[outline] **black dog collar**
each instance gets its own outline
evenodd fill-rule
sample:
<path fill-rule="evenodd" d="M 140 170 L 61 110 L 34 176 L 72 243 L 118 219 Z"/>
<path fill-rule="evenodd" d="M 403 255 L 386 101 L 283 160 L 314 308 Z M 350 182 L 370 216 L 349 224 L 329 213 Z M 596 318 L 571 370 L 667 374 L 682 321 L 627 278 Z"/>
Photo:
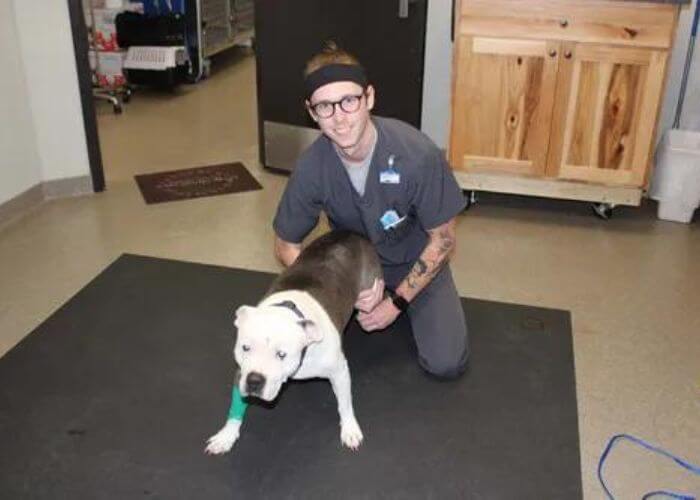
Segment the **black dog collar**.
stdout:
<path fill-rule="evenodd" d="M 364 68 L 356 64 L 330 64 L 321 67 L 308 75 L 305 80 L 306 95 L 309 100 L 314 92 L 319 88 L 327 84 L 342 81 L 349 81 L 359 84 L 363 89 L 367 86 L 368 80 Z"/>
<path fill-rule="evenodd" d="M 273 304 L 272 303 L 273 306 L 284 307 L 290 310 L 296 314 L 300 319 L 305 320 L 306 318 L 296 305 L 295 303 L 289 300 L 287 300 L 279 303 Z"/>
<path fill-rule="evenodd" d="M 284 307 L 290 310 L 296 314 L 300 319 L 300 320 L 305 321 L 306 319 L 302 312 L 298 308 L 295 303 L 289 300 L 286 300 L 279 303 L 272 304 L 272 306 Z M 298 372 L 302 365 L 304 361 L 306 354 L 308 346 L 304 346 L 302 350 L 298 366 L 293 372 L 292 376 Z"/>

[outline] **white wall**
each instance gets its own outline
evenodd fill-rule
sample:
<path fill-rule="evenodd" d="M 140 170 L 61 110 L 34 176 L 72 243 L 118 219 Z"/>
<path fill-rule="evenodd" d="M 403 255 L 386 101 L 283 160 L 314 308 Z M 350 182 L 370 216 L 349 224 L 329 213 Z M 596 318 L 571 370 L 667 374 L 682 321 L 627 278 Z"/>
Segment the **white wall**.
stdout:
<path fill-rule="evenodd" d="M 15 23 L 14 9 L 12 0 L 0 0 L 0 66 L 2 73 L 0 82 L 0 203 L 15 197 L 40 182 L 41 178 L 40 164 L 28 93 L 27 92 L 18 34 Z"/>
<path fill-rule="evenodd" d="M 424 73 L 421 130 L 425 133 L 441 148 L 447 148 L 449 135 L 452 51 L 452 43 L 450 38 L 451 28 L 451 16 L 452 0 L 428 0 Z"/>
<path fill-rule="evenodd" d="M 687 90 L 682 110 L 680 128 L 697 131 L 700 131 L 700 42 L 696 39 L 695 44 L 690 72 L 687 85 Z"/>
<path fill-rule="evenodd" d="M 14 4 L 16 24 L 21 50 L 21 57 L 24 62 L 26 84 L 32 113 L 41 168 L 41 178 L 45 181 L 90 175 L 84 130 L 67 0 L 0 0 L 4 3 L 10 2 Z"/>
<path fill-rule="evenodd" d="M 657 144 L 662 138 L 664 132 L 672 127 L 680 93 L 681 82 L 689 41 L 693 13 L 697 0 L 692 0 L 692 4 L 682 6 L 675 41 L 669 64 L 669 71 L 665 94 L 660 114 L 657 135 Z M 700 126 L 700 103 L 700 95 L 697 88 L 700 83 L 700 62 L 695 62 L 694 67 L 695 76 L 688 81 L 684 112 L 685 116 L 682 117 L 681 126 L 685 128 L 686 117 L 690 115 L 695 115 L 696 126 Z M 698 60 L 697 48 L 694 59 Z M 695 94 L 694 98 L 691 94 Z"/>

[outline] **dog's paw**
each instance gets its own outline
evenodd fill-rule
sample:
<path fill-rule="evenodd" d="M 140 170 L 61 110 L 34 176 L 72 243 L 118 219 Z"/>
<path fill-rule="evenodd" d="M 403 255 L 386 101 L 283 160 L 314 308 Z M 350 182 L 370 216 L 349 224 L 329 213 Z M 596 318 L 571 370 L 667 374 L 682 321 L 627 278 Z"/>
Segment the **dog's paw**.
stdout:
<path fill-rule="evenodd" d="M 347 447 L 355 451 L 359 448 L 363 440 L 363 435 L 358 423 L 354 418 L 350 421 L 346 422 L 341 422 L 341 442 Z"/>
<path fill-rule="evenodd" d="M 227 421 L 226 425 L 216 434 L 207 440 L 207 445 L 204 453 L 217 455 L 225 453 L 229 451 L 238 439 L 241 422 L 237 420 L 232 419 Z"/>

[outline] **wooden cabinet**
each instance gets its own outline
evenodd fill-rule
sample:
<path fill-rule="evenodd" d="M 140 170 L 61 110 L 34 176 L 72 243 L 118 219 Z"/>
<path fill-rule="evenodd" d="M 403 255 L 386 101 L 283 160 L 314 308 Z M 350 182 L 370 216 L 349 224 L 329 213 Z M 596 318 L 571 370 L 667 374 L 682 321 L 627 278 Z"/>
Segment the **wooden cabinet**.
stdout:
<path fill-rule="evenodd" d="M 638 205 L 647 181 L 658 113 L 663 91 L 668 56 L 679 8 L 673 5 L 609 0 L 462 0 L 456 14 L 451 132 L 448 157 L 463 189 L 516 193 L 632 205 Z"/>

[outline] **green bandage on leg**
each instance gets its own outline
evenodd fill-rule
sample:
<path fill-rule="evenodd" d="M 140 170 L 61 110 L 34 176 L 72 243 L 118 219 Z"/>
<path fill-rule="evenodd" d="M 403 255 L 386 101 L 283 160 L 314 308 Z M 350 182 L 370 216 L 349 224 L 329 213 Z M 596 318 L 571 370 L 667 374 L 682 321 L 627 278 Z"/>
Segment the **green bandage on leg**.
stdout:
<path fill-rule="evenodd" d="M 237 385 L 234 385 L 232 392 L 232 396 L 231 403 L 228 415 L 229 420 L 233 419 L 237 420 L 242 421 L 248 404 L 244 401 Z"/>

